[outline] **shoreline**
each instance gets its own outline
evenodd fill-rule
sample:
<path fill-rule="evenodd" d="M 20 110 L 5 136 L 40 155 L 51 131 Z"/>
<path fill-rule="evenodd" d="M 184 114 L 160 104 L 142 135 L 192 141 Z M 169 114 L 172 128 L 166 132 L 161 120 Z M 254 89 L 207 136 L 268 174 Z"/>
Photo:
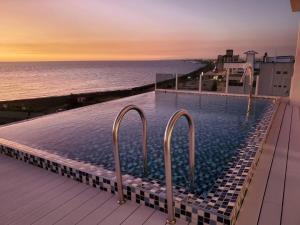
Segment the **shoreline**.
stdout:
<path fill-rule="evenodd" d="M 121 98 L 131 96 L 148 92 L 155 90 L 155 84 L 154 83 L 150 84 L 127 89 L 108 91 L 93 92 L 72 94 L 66 95 L 35 98 L 23 99 L 16 100 L 0 101 L 0 125 L 8 124 L 10 123 L 33 118 L 39 116 L 50 114 L 58 112 L 77 108 L 85 106 L 104 102 Z M 184 76 L 195 76 L 202 72 L 206 72 L 212 69 L 212 64 L 207 61 L 205 66 L 189 73 Z"/>
<path fill-rule="evenodd" d="M 139 94 L 147 92 L 153 91 L 155 87 L 154 84 L 150 84 L 129 89 L 121 90 L 98 92 L 83 93 L 66 95 L 58 96 L 53 96 L 37 98 L 26 99 L 6 101 L 0 101 L 0 125 L 15 122 L 40 116 L 68 110 L 99 103 L 108 101 Z"/>

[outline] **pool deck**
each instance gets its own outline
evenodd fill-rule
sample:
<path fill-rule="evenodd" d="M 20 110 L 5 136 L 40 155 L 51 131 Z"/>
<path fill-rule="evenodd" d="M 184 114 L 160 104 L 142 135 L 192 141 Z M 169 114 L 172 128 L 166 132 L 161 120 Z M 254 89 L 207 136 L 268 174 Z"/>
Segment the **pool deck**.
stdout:
<path fill-rule="evenodd" d="M 29 165 L 6 156 L 0 154 L 0 225 L 6 224 L 92 224 L 115 225 L 119 224 L 136 225 L 142 224 L 153 225 L 165 224 L 166 215 L 153 209 L 129 201 L 121 206 L 117 204 L 115 195 L 97 189 L 42 169 Z M 300 146 L 300 108 L 291 106 L 285 103 L 280 103 L 262 153 L 237 220 L 236 225 L 281 225 L 300 225 L 300 220 Z M 178 219 L 177 225 L 189 224 Z"/>
<path fill-rule="evenodd" d="M 300 223 L 300 164 L 300 111 L 299 107 L 293 107 L 284 103 L 281 103 L 273 123 L 257 167 L 238 217 L 236 225 L 252 225 L 256 224 L 261 225 L 299 225 Z"/>
<path fill-rule="evenodd" d="M 124 205 L 118 206 L 116 196 L 100 190 L 75 181 L 66 177 L 60 176 L 51 172 L 24 163 L 0 154 L 0 224 L 17 224 L 21 225 L 32 224 L 40 224 L 44 225 L 51 224 L 58 224 L 65 225 L 78 224 L 87 225 L 92 224 L 115 225 L 121 224 L 124 225 L 165 225 L 166 215 L 151 208 L 128 201 Z M 178 219 L 177 225 L 187 225 L 188 223 Z"/>

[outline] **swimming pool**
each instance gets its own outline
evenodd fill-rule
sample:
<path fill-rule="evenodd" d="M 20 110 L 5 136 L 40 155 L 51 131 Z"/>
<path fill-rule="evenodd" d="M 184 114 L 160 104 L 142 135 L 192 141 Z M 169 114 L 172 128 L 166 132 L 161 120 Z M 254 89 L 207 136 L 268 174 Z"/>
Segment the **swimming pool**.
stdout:
<path fill-rule="evenodd" d="M 248 108 L 248 98 L 213 95 L 201 95 L 152 92 L 109 102 L 51 115 L 28 121 L 7 126 L 0 128 L 0 137 L 15 142 L 34 148 L 41 149 L 68 158 L 101 166 L 109 170 L 114 170 L 114 161 L 112 147 L 112 124 L 119 111 L 128 104 L 134 104 L 140 107 L 145 113 L 148 123 L 148 176 L 143 178 L 164 182 L 163 141 L 164 130 L 169 119 L 176 110 L 183 108 L 189 111 L 195 121 L 196 135 L 196 152 L 195 191 L 198 196 L 206 196 L 220 177 L 224 176 L 224 172 L 229 169 L 240 150 L 247 147 L 249 138 L 256 130 L 267 110 L 274 105 L 271 99 L 254 99 L 249 113 Z M 143 177 L 141 132 L 142 128 L 140 119 L 136 112 L 129 112 L 122 123 L 120 133 L 120 153 L 123 172 L 138 177 Z M 172 143 L 173 181 L 178 187 L 186 187 L 188 180 L 188 129 L 186 121 L 182 120 L 176 126 L 173 134 Z"/>

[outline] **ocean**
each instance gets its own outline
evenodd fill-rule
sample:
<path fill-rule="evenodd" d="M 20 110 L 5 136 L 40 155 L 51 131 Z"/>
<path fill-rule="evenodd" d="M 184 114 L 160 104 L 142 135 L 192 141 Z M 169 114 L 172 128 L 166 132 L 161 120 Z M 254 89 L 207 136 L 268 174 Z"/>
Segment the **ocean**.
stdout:
<path fill-rule="evenodd" d="M 154 83 L 156 73 L 175 73 L 184 74 L 197 69 L 203 66 L 201 63 L 193 61 L 174 60 L 168 61 L 97 61 L 75 62 L 0 62 L 0 101 L 22 99 L 66 95 L 73 93 L 83 93 L 99 91 L 126 89 L 147 84 Z"/>

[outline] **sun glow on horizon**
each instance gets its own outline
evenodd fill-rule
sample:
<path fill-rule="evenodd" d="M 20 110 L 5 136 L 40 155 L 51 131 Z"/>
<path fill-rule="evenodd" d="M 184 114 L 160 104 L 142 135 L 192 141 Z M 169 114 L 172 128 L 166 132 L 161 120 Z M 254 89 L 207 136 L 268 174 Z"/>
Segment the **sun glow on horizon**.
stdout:
<path fill-rule="evenodd" d="M 78 0 L 63 0 L 59 1 L 41 0 L 2 0 L 0 4 L 1 21 L 0 26 L 0 61 L 39 61 L 82 60 L 135 60 L 158 59 L 203 58 L 214 58 L 226 48 L 231 48 L 240 53 L 249 49 L 254 49 L 262 54 L 267 51 L 273 54 L 294 54 L 295 50 L 297 34 L 297 21 L 300 17 L 290 12 L 289 3 L 276 0 L 268 0 L 262 3 L 257 0 L 249 2 L 238 2 L 231 0 L 225 5 L 222 0 L 217 0 L 212 2 L 192 0 L 188 3 L 176 2 L 170 0 L 162 1 L 155 0 L 150 2 L 132 0 L 114 1 L 102 0 L 104 1 L 89 0 L 85 2 Z M 272 11 L 265 11 L 272 1 L 274 7 Z M 255 9 L 255 17 L 252 16 Z"/>

